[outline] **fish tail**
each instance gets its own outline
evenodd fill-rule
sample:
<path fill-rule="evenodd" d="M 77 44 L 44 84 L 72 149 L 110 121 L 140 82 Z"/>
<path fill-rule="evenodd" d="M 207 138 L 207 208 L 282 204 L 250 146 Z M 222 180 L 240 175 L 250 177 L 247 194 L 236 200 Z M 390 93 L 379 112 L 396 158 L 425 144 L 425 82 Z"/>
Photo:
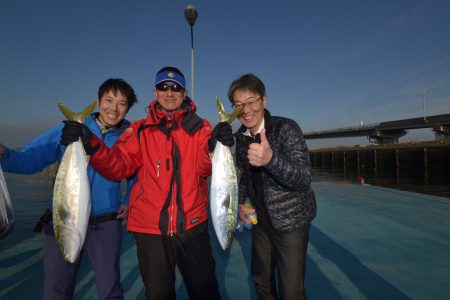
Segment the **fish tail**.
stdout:
<path fill-rule="evenodd" d="M 233 123 L 232 122 L 237 116 L 241 114 L 244 108 L 245 107 L 242 107 L 233 111 L 231 114 L 226 113 L 222 103 L 220 99 L 216 95 L 216 103 L 220 117 L 221 121 L 225 121 L 229 123 Z"/>
<path fill-rule="evenodd" d="M 80 112 L 76 113 L 72 112 L 69 108 L 62 103 L 60 102 L 57 103 L 59 108 L 66 118 L 66 119 L 70 120 L 74 120 L 82 123 L 92 112 L 95 108 L 97 103 L 97 101 L 92 102 L 87 108 Z"/>

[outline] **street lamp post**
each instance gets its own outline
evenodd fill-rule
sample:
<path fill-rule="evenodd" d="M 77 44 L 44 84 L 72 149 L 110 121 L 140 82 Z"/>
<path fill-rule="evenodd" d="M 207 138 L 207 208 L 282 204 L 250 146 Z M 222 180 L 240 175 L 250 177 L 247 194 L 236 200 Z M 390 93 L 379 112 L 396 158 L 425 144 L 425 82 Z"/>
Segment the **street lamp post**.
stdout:
<path fill-rule="evenodd" d="M 192 99 L 194 99 L 195 101 L 194 94 L 194 45 L 193 30 L 193 26 L 195 23 L 197 19 L 198 15 L 196 8 L 192 5 L 188 5 L 185 9 L 184 13 L 186 21 L 187 21 L 190 26 L 191 32 L 191 91 Z"/>
<path fill-rule="evenodd" d="M 423 119 L 426 120 L 426 95 L 428 88 L 424 88 L 423 91 L 423 108 L 422 106 L 423 110 Z"/>

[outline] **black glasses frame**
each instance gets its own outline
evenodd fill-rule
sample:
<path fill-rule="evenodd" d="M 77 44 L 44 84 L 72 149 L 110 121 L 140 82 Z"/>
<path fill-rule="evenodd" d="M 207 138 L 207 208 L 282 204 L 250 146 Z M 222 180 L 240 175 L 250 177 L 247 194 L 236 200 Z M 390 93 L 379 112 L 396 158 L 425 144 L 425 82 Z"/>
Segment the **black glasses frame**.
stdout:
<path fill-rule="evenodd" d="M 155 87 L 157 90 L 166 92 L 169 90 L 173 91 L 174 92 L 181 92 L 185 90 L 181 85 L 177 84 L 169 85 L 171 84 L 161 83 L 160 83 L 155 86 Z"/>
<path fill-rule="evenodd" d="M 262 99 L 262 97 L 260 96 L 254 100 L 248 102 L 238 103 L 237 104 L 233 103 L 231 105 L 232 108 L 235 109 L 239 109 L 240 107 L 244 107 L 248 105 L 251 109 L 255 108 L 258 101 Z"/>

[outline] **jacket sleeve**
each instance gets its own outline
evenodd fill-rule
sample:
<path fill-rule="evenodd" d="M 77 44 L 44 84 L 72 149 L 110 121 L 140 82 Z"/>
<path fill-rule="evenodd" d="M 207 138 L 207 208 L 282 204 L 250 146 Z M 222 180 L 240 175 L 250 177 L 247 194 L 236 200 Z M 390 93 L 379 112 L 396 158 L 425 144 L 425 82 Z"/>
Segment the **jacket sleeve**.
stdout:
<path fill-rule="evenodd" d="M 309 155 L 306 143 L 301 130 L 297 123 L 292 120 L 289 120 L 282 125 L 281 130 L 277 131 L 277 134 L 271 138 L 269 136 L 269 143 L 273 142 L 273 155 L 271 161 L 265 167 L 268 175 L 275 181 L 286 188 L 293 190 L 304 190 L 305 188 L 309 188 L 311 181 L 311 167 Z"/>
<path fill-rule="evenodd" d="M 112 148 L 108 148 L 104 143 L 95 136 L 94 135 L 91 141 L 91 146 L 95 147 L 99 146 L 98 151 L 90 157 L 90 163 L 94 169 L 105 177 L 111 180 L 121 180 L 128 177 L 131 177 L 142 164 L 140 143 L 136 133 L 140 123 L 134 123 L 124 131 Z"/>
<path fill-rule="evenodd" d="M 62 125 L 56 127 L 49 130 L 34 140 L 26 144 L 20 151 L 16 151 L 9 148 L 5 147 L 5 152 L 0 161 L 2 167 L 4 171 L 13 173 L 24 174 L 33 174 L 41 171 L 46 167 L 61 159 L 62 155 L 64 152 L 65 147 L 60 144 Z"/>
<path fill-rule="evenodd" d="M 210 138 L 212 133 L 212 129 L 210 123 L 204 119 L 202 128 L 199 131 L 199 144 L 197 156 L 198 156 L 197 162 L 197 166 L 198 174 L 203 177 L 211 176 L 212 172 L 212 166 L 208 148 L 208 142 Z"/>
<path fill-rule="evenodd" d="M 135 173 L 132 177 L 128 178 L 127 179 L 127 189 L 125 195 L 123 199 L 123 203 L 127 205 L 128 205 L 129 201 L 129 197 L 130 197 L 131 190 L 133 186 L 136 181 L 137 177 L 137 173 Z"/>

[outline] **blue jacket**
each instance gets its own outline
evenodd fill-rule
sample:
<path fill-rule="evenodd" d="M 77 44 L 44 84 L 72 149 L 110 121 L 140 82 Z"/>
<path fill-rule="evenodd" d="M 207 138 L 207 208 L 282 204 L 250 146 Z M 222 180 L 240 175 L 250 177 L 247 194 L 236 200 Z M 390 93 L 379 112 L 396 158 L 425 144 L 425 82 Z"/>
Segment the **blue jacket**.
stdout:
<path fill-rule="evenodd" d="M 7 172 L 22 174 L 33 174 L 41 171 L 46 167 L 56 162 L 61 160 L 66 147 L 60 144 L 61 135 L 63 124 L 49 130 L 34 140 L 28 143 L 19 152 L 5 147 L 5 152 L 0 161 L 3 170 Z M 87 170 L 91 189 L 91 216 L 100 215 L 117 212 L 121 204 L 128 204 L 129 192 L 135 180 L 128 180 L 127 191 L 122 202 L 121 181 L 112 181 L 107 179 L 97 172 L 89 165 Z M 108 132 L 102 135 L 94 117 L 90 116 L 85 122 L 91 131 L 109 147 L 111 147 L 122 133 L 130 124 L 127 120 L 124 120 L 120 128 L 116 130 Z M 50 210 L 52 207 L 52 203 L 50 203 Z"/>

